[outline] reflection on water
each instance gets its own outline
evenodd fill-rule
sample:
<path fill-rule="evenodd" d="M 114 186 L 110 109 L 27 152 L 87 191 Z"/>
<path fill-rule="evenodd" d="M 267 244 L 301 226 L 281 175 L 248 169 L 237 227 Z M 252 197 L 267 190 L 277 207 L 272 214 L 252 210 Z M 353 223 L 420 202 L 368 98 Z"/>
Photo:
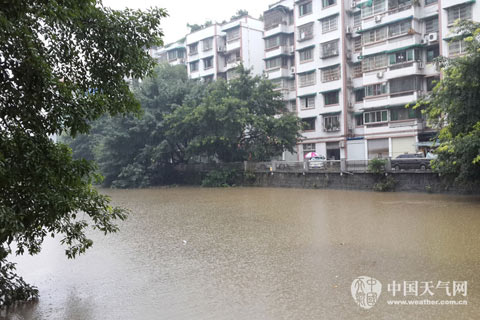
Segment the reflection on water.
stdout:
<path fill-rule="evenodd" d="M 130 208 L 132 212 L 128 220 L 121 225 L 121 232 L 106 237 L 93 233 L 94 247 L 84 255 L 72 261 L 67 260 L 57 239 L 46 241 L 42 254 L 35 257 L 17 257 L 19 271 L 27 281 L 39 287 L 41 298 L 38 303 L 10 314 L 10 319 L 380 319 L 444 319 L 475 318 L 480 312 L 479 268 L 480 259 L 480 201 L 474 198 L 439 195 L 318 190 L 247 188 L 220 189 L 174 188 L 141 190 L 103 190 L 111 196 L 116 204 Z M 372 276 L 386 283 L 392 280 L 446 281 L 465 280 L 469 281 L 468 306 L 421 307 L 389 306 L 382 299 L 372 310 L 361 310 L 352 300 L 350 286 L 353 279 L 361 275 Z"/>

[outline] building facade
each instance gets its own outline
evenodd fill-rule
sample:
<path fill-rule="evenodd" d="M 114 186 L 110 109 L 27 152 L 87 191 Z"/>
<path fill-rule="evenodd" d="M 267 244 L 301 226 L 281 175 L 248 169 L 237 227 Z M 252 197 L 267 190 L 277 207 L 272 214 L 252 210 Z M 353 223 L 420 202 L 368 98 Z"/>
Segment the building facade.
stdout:
<path fill-rule="evenodd" d="M 290 101 L 295 97 L 295 110 L 304 123 L 303 139 L 297 149 L 297 160 L 302 160 L 305 154 L 313 151 L 330 159 L 364 160 L 380 157 L 395 157 L 404 153 L 414 153 L 431 144 L 430 140 L 436 133 L 426 125 L 426 121 L 420 110 L 407 109 L 404 105 L 413 103 L 431 91 L 440 74 L 434 62 L 439 55 L 454 57 L 463 53 L 465 48 L 464 41 L 448 42 L 454 35 L 451 28 L 456 19 L 480 19 L 480 6 L 471 0 L 365 0 L 361 1 L 345 0 L 308 0 L 292 1 L 284 0 L 271 5 L 264 14 L 265 26 L 265 70 L 271 80 L 278 81 L 281 89 L 290 88 L 286 101 Z M 275 62 L 271 62 L 277 55 L 283 57 Z M 282 45 L 290 47 L 286 50 L 282 50 Z M 287 55 L 293 51 L 293 58 Z"/>
<path fill-rule="evenodd" d="M 251 69 L 253 75 L 260 75 L 263 71 L 263 63 L 262 59 L 264 50 L 262 37 L 263 35 L 263 25 L 262 21 L 246 16 L 222 25 L 215 24 L 195 32 L 191 33 L 186 36 L 188 74 L 193 79 L 202 79 L 206 81 L 211 81 L 221 78 L 228 80 L 235 76 L 235 69 L 241 62 L 247 68 Z"/>
<path fill-rule="evenodd" d="M 163 47 L 156 47 L 149 50 L 149 54 L 156 59 L 158 63 L 168 63 L 172 65 L 186 65 L 186 50 L 185 39 L 182 39 L 174 43 L 169 44 Z"/>

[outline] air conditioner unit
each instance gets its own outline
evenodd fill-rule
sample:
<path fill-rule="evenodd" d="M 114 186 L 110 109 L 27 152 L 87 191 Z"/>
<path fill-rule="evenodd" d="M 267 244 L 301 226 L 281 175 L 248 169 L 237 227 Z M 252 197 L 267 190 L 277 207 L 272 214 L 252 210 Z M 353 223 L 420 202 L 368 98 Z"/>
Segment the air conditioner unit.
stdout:
<path fill-rule="evenodd" d="M 349 34 L 353 33 L 352 32 L 352 27 L 348 26 L 346 29 L 346 33 Z"/>
<path fill-rule="evenodd" d="M 423 69 L 424 67 L 423 61 L 418 61 L 418 69 Z"/>
<path fill-rule="evenodd" d="M 356 2 L 355 0 L 352 0 L 351 4 L 351 8 L 353 9 L 356 8 L 357 3 Z"/>
<path fill-rule="evenodd" d="M 434 42 L 438 40 L 438 35 L 435 31 L 435 33 L 429 33 L 428 36 L 428 42 Z"/>
<path fill-rule="evenodd" d="M 219 48 L 218 46 L 218 52 L 224 52 L 225 51 L 225 47 L 220 46 Z"/>
<path fill-rule="evenodd" d="M 296 67 L 292 67 L 290 68 L 290 72 L 293 76 L 294 75 L 296 71 L 295 68 Z"/>
<path fill-rule="evenodd" d="M 381 15 L 377 15 L 376 17 L 375 15 L 375 22 L 378 23 L 382 21 L 382 16 Z"/>
<path fill-rule="evenodd" d="M 289 53 L 294 53 L 295 51 L 294 46 L 290 46 L 289 49 Z"/>
<path fill-rule="evenodd" d="M 180 58 L 179 61 L 181 64 L 185 63 L 185 59 L 184 58 Z"/>
<path fill-rule="evenodd" d="M 347 60 L 351 60 L 352 59 L 352 55 L 349 51 L 346 55 Z"/>
<path fill-rule="evenodd" d="M 420 41 L 421 44 L 426 44 L 428 41 L 428 39 L 422 38 Z"/>
<path fill-rule="evenodd" d="M 339 147 L 341 148 L 345 148 L 345 144 L 344 140 L 340 140 L 342 141 L 339 141 Z"/>
<path fill-rule="evenodd" d="M 385 72 L 381 71 L 377 73 L 377 78 L 381 79 L 382 77 L 383 79 L 384 74 L 384 73 Z"/>
<path fill-rule="evenodd" d="M 301 33 L 300 34 L 300 40 L 302 40 L 306 38 L 306 34 L 303 32 Z"/>
<path fill-rule="evenodd" d="M 354 106 L 352 102 L 349 102 L 347 106 L 349 108 L 347 109 L 353 110 Z"/>
<path fill-rule="evenodd" d="M 360 32 L 362 30 L 361 26 L 358 26 L 354 27 L 355 32 Z"/>

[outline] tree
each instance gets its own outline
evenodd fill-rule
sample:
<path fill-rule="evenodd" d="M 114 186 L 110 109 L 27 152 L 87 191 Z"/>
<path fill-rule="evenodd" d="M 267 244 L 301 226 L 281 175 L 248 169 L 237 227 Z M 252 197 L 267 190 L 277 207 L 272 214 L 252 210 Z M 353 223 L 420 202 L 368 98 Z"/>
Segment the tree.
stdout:
<path fill-rule="evenodd" d="M 187 27 L 190 28 L 190 33 L 197 32 L 195 31 L 201 30 L 210 26 L 214 24 L 213 23 L 210 19 L 203 24 L 199 25 L 200 24 L 191 24 L 187 23 Z"/>
<path fill-rule="evenodd" d="M 236 14 L 231 17 L 230 21 L 236 20 L 245 16 L 248 16 L 249 15 L 248 11 L 243 9 L 238 9 L 240 10 L 237 10 Z"/>
<path fill-rule="evenodd" d="M 118 11 L 103 7 L 101 2 L 93 0 L 62 0 L 58 1 L 6 0 L 0 9 L 0 218 L 0 307 L 21 300 L 35 298 L 38 292 L 15 274 L 14 266 L 5 259 L 11 252 L 11 243 L 16 242 L 16 254 L 39 253 L 44 237 L 60 233 L 68 257 L 72 258 L 83 252 L 93 244 L 84 232 L 89 226 L 105 233 L 117 231 L 114 219 L 124 219 L 127 211 L 110 205 L 109 198 L 99 194 L 92 184 L 102 179 L 95 173 L 96 165 L 84 159 L 73 160 L 71 151 L 66 145 L 53 143 L 49 136 L 66 132 L 72 136 L 88 132 L 92 122 L 105 113 L 112 115 L 125 115 L 130 112 L 139 113 L 140 107 L 129 88 L 126 78 L 145 78 L 155 63 L 144 49 L 163 44 L 159 20 L 167 15 L 163 9 L 152 9 L 147 12 L 129 10 Z M 82 217 L 84 213 L 90 223 Z"/>
<path fill-rule="evenodd" d="M 241 66 L 237 69 L 238 77 L 228 82 L 222 80 L 218 80 L 209 86 L 205 95 L 201 101 L 188 102 L 175 109 L 172 114 L 166 117 L 167 133 L 173 140 L 182 139 L 182 145 L 188 157 L 197 156 L 206 156 L 213 157 L 225 162 L 249 160 L 266 160 L 279 155 L 286 150 L 292 151 L 299 137 L 300 125 L 298 118 L 291 113 L 286 112 L 279 92 L 275 91 L 272 82 L 257 76 L 252 78 L 250 71 Z"/>
<path fill-rule="evenodd" d="M 442 80 L 437 83 L 431 95 L 418 103 L 416 107 L 426 107 L 430 123 L 439 129 L 439 135 L 440 145 L 437 150 L 438 158 L 433 163 L 433 168 L 456 183 L 467 185 L 480 184 L 480 24 L 469 21 L 462 21 L 457 23 L 456 31 L 458 35 L 450 41 L 465 41 L 467 54 L 453 59 L 443 59 L 439 61 L 443 74 Z"/>

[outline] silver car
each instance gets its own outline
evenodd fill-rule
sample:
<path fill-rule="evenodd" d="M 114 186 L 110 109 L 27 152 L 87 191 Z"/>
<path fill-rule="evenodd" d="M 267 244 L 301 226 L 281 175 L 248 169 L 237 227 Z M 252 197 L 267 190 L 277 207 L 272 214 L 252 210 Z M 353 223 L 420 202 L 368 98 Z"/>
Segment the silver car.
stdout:
<path fill-rule="evenodd" d="M 314 169 L 321 169 L 325 168 L 325 164 L 326 158 L 323 156 L 319 156 L 315 157 L 312 157 L 309 161 L 309 168 Z"/>

